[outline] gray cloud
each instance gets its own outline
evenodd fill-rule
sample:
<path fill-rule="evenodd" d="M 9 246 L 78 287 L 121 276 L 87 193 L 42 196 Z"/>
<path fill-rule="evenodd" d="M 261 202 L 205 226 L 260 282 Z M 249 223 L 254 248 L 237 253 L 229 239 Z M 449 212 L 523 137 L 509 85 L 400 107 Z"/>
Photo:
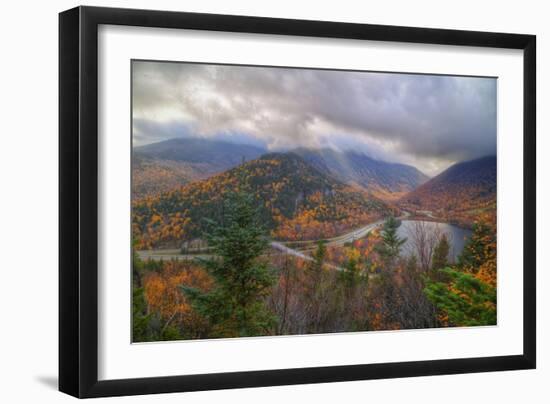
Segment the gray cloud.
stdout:
<path fill-rule="evenodd" d="M 496 80 L 484 78 L 276 68 L 146 62 L 133 62 L 133 127 L 135 144 L 143 144 L 179 136 L 226 136 L 233 139 L 261 144 L 271 149 L 286 149 L 298 146 L 326 146 L 359 149 L 379 158 L 413 164 L 425 172 L 434 174 L 454 162 L 496 153 Z"/>

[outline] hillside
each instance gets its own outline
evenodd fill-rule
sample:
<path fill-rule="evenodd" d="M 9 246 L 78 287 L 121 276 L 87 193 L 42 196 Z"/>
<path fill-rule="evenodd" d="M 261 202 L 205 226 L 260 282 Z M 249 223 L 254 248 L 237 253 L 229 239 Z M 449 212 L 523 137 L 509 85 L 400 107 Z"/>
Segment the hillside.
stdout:
<path fill-rule="evenodd" d="M 149 159 L 138 155 L 133 157 L 132 162 L 132 198 L 140 198 L 149 195 L 154 195 L 183 185 L 195 178 L 200 178 L 201 172 L 197 171 L 196 167 L 185 163 L 167 160 L 159 160 Z"/>
<path fill-rule="evenodd" d="M 196 138 L 178 138 L 133 148 L 132 172 L 133 178 L 133 195 L 137 198 L 171 190 L 188 182 L 206 178 L 234 167 L 245 161 L 254 159 L 265 153 L 264 149 L 258 147 L 215 140 Z"/>
<path fill-rule="evenodd" d="M 413 190 L 428 180 L 427 176 L 414 167 L 404 164 L 390 163 L 374 159 L 362 153 L 351 151 L 341 152 L 326 148 L 317 150 L 301 148 L 294 151 L 319 170 L 343 182 L 360 186 L 378 197 L 389 199 L 395 199 Z"/>
<path fill-rule="evenodd" d="M 377 219 L 391 212 L 388 205 L 358 189 L 342 183 L 322 173 L 295 153 L 271 153 L 204 180 L 191 183 L 177 189 L 137 201 L 133 205 L 133 221 L 134 235 L 140 244 L 140 248 L 149 248 L 161 245 L 176 245 L 182 241 L 201 237 L 204 231 L 204 217 L 219 221 L 222 211 L 222 202 L 228 193 L 239 188 L 253 194 L 258 203 L 264 223 L 275 238 L 289 240 L 305 240 L 327 238 L 340 234 L 346 230 Z"/>
<path fill-rule="evenodd" d="M 239 144 L 223 141 L 199 138 L 176 138 L 164 141 L 134 148 L 134 155 L 141 156 L 151 159 L 184 162 L 191 164 L 206 164 L 214 170 L 222 171 L 240 164 L 245 160 L 246 161 L 254 159 L 265 153 L 265 149 L 251 145 Z"/>
<path fill-rule="evenodd" d="M 133 174 L 135 183 L 133 190 L 134 197 L 157 194 L 192 181 L 203 179 L 237 166 L 243 162 L 255 159 L 266 153 L 265 149 L 250 145 L 198 138 L 177 138 L 134 148 Z M 373 195 L 385 199 L 396 199 L 427 181 L 428 177 L 414 167 L 402 164 L 390 163 L 373 159 L 362 153 L 350 151 L 342 152 L 326 148 L 318 150 L 314 149 L 301 148 L 289 151 L 300 156 L 319 171 L 341 182 L 361 187 Z"/>
<path fill-rule="evenodd" d="M 399 203 L 412 210 L 425 210 L 430 211 L 438 217 L 448 218 L 454 221 L 466 224 L 470 222 L 484 210 L 491 210 L 496 208 L 496 182 L 497 176 L 496 156 L 488 156 L 481 158 L 455 164 L 401 199 Z"/>

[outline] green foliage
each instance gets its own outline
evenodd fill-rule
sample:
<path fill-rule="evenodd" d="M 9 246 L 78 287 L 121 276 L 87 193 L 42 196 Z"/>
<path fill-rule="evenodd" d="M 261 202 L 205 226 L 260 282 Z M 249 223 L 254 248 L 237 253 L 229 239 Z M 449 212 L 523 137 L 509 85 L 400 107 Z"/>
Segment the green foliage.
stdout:
<path fill-rule="evenodd" d="M 144 296 L 144 288 L 134 288 L 132 298 L 132 338 L 133 342 L 167 341 L 183 339 L 177 327 L 167 324 L 162 325 L 161 321 L 157 313 L 148 313 L 146 300 Z"/>
<path fill-rule="evenodd" d="M 140 258 L 135 250 L 136 243 L 134 240 L 132 251 L 132 284 L 134 289 L 142 287 L 142 279 L 144 271 L 144 265 Z"/>
<path fill-rule="evenodd" d="M 345 262 L 343 267 L 343 271 L 339 271 L 339 279 L 343 282 L 344 288 L 348 290 L 348 292 L 353 290 L 358 285 L 361 280 L 364 280 L 366 285 L 368 282 L 368 273 L 362 271 L 363 261 L 359 251 L 354 248 L 349 248 L 347 251 L 347 258 Z"/>
<path fill-rule="evenodd" d="M 224 213 L 224 200 L 234 191 L 246 186 L 247 192 L 251 194 L 258 209 L 258 214 L 267 230 L 274 231 L 285 227 L 294 228 L 293 220 L 308 217 L 299 223 L 300 229 L 294 234 L 288 234 L 289 229 L 283 230 L 278 238 L 291 240 L 304 233 L 306 225 L 313 226 L 313 223 L 324 223 L 323 231 L 318 231 L 312 239 L 335 236 L 344 228 L 367 221 L 390 212 L 388 205 L 377 198 L 369 197 L 359 190 L 347 186 L 320 172 L 294 153 L 271 153 L 214 176 L 200 181 L 196 181 L 164 193 L 134 201 L 132 215 L 134 238 L 140 240 L 139 249 L 153 248 L 165 244 L 175 246 L 182 241 L 201 237 L 204 232 L 208 230 L 203 220 L 204 216 L 221 223 Z"/>
<path fill-rule="evenodd" d="M 315 333 L 326 332 L 329 328 L 334 318 L 342 316 L 339 312 L 340 298 L 335 283 L 335 279 L 333 271 L 329 270 L 326 265 L 327 253 L 327 249 L 324 241 L 318 241 L 316 249 L 312 255 L 313 260 L 309 262 L 304 272 L 305 272 L 303 295 L 304 308 L 303 313 L 305 322 L 304 327 L 304 333 Z"/>
<path fill-rule="evenodd" d="M 435 282 L 427 279 L 427 285 L 424 291 L 426 295 L 436 307 L 448 316 L 449 325 L 456 326 L 469 326 L 492 325 L 496 325 L 496 289 L 469 274 L 453 270 L 449 268 L 439 270 L 444 273 L 451 279 L 450 283 Z"/>
<path fill-rule="evenodd" d="M 432 260 L 432 272 L 437 273 L 438 270 L 447 267 L 448 263 L 448 257 L 450 249 L 450 245 L 447 238 L 445 233 L 440 237 L 439 241 L 434 250 Z"/>
<path fill-rule="evenodd" d="M 165 324 L 162 328 L 158 327 L 154 330 L 155 334 L 153 341 L 172 341 L 177 340 L 184 339 L 177 327 L 169 324 Z"/>
<path fill-rule="evenodd" d="M 382 243 L 378 245 L 376 250 L 380 255 L 386 264 L 391 265 L 395 259 L 399 256 L 401 247 L 406 242 L 407 238 L 400 238 L 397 234 L 397 230 L 400 226 L 400 222 L 392 216 L 389 216 L 384 223 L 382 233 L 381 232 Z"/>
<path fill-rule="evenodd" d="M 149 324 L 151 319 L 151 315 L 147 313 L 147 305 L 144 297 L 143 288 L 134 288 L 132 298 L 132 338 L 133 342 L 144 342 L 150 340 L 150 331 Z"/>
<path fill-rule="evenodd" d="M 458 258 L 458 266 L 466 270 L 470 270 L 473 268 L 478 268 L 490 258 L 490 252 L 486 247 L 493 243 L 496 247 L 496 232 L 491 226 L 483 222 L 476 222 L 473 227 L 473 232 L 466 244 L 461 255 Z"/>
<path fill-rule="evenodd" d="M 317 316 L 311 314 L 311 312 L 316 312 L 319 306 L 318 301 L 324 293 L 323 282 L 323 268 L 324 268 L 327 251 L 324 241 L 318 241 L 317 247 L 312 256 L 313 260 L 306 266 L 306 278 L 304 284 L 304 298 L 306 310 L 308 313 L 308 323 L 307 328 L 309 332 L 316 332 L 318 328 Z"/>
<path fill-rule="evenodd" d="M 446 268 L 449 264 L 448 260 L 448 256 L 450 249 L 450 245 L 448 241 L 447 237 L 445 233 L 443 233 L 440 238 L 434 250 L 432 258 L 432 265 L 431 269 L 428 274 L 432 281 L 446 282 L 450 281 L 448 277 L 445 273 L 439 270 Z"/>
<path fill-rule="evenodd" d="M 313 260 L 308 268 L 312 273 L 317 274 L 321 272 L 323 267 L 326 256 L 327 251 L 326 246 L 324 241 L 317 241 L 317 247 L 313 255 Z"/>
<path fill-rule="evenodd" d="M 274 317 L 266 308 L 264 298 L 275 281 L 271 268 L 264 262 L 259 259 L 269 245 L 264 229 L 258 219 L 259 216 L 252 195 L 241 191 L 230 195 L 226 201 L 222 223 L 210 222 L 211 231 L 205 236 L 214 256 L 214 258 L 201 260 L 207 271 L 215 281 L 215 286 L 207 293 L 194 288 L 182 286 L 182 290 L 191 303 L 195 311 L 208 320 L 211 325 L 211 337 L 229 337 L 263 335 L 274 325 Z"/>

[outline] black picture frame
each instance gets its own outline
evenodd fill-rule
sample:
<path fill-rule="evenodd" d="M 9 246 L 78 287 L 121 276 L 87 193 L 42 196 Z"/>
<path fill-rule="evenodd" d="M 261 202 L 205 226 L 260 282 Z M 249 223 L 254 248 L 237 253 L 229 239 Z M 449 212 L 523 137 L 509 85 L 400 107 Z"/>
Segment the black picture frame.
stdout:
<path fill-rule="evenodd" d="M 283 385 L 495 371 L 536 368 L 536 215 L 536 36 L 526 35 L 300 20 L 142 10 L 87 7 L 78 7 L 59 14 L 59 292 L 59 390 L 80 398 Z M 98 137 L 98 28 L 100 24 L 234 32 L 416 43 L 518 49 L 523 50 L 524 69 L 523 110 L 524 167 L 523 354 L 507 356 L 289 369 L 98 381 Z"/>

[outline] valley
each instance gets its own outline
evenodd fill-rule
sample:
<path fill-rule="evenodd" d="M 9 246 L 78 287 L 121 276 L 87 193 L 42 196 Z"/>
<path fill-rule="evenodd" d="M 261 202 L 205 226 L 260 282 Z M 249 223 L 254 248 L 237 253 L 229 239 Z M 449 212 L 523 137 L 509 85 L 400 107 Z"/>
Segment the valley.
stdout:
<path fill-rule="evenodd" d="M 232 259 L 243 260 L 252 246 L 258 245 L 253 262 L 272 270 L 273 282 L 262 300 L 270 313 L 283 322 L 267 333 L 288 335 L 315 332 L 349 331 L 356 328 L 376 330 L 445 326 L 456 324 L 433 316 L 433 307 L 424 289 L 441 278 L 435 271 L 448 265 L 476 273 L 476 281 L 494 284 L 496 277 L 495 259 L 491 249 L 494 244 L 494 220 L 496 213 L 496 159 L 492 157 L 457 163 L 431 179 L 412 166 L 379 161 L 358 152 L 303 148 L 274 152 L 214 141 L 193 140 L 179 139 L 138 148 L 134 156 L 132 214 L 134 291 L 141 291 L 149 309 L 161 313 L 179 312 L 178 339 L 216 337 L 216 331 L 207 327 L 186 305 L 174 306 L 170 299 L 181 299 L 181 289 L 198 288 L 205 293 L 212 287 L 210 269 L 225 262 L 238 279 L 243 264 L 231 265 Z M 158 314 L 170 324 L 172 315 Z M 155 339 L 175 337 L 159 333 Z M 344 304 L 354 306 L 353 311 L 346 311 Z"/>
<path fill-rule="evenodd" d="M 494 212 L 496 208 L 496 158 L 490 157 L 455 164 L 434 178 L 429 178 L 411 166 L 378 161 L 357 152 L 345 152 L 328 149 L 297 149 L 286 152 L 269 153 L 260 148 L 199 139 L 176 139 L 136 148 L 134 170 L 133 230 L 138 250 L 179 248 L 181 243 L 200 238 L 206 227 L 205 218 L 216 221 L 223 213 L 223 201 L 226 195 L 236 190 L 245 190 L 253 194 L 265 227 L 277 242 L 299 242 L 325 240 L 341 237 L 382 220 L 389 215 L 400 216 L 404 211 L 414 219 L 441 222 L 470 228 L 478 216 Z"/>
<path fill-rule="evenodd" d="M 132 60 L 132 186 L 131 190 L 132 342 L 141 342 L 406 330 L 448 327 L 489 326 L 497 325 L 497 191 L 497 79 L 490 77 L 329 69 L 144 60 Z"/>
<path fill-rule="evenodd" d="M 442 221 L 447 221 L 465 227 L 471 227 L 477 217 L 485 213 L 490 213 L 496 211 L 496 187 L 497 169 L 495 156 L 488 156 L 478 159 L 457 163 L 399 199 L 399 205 L 416 214 L 436 217 Z"/>

